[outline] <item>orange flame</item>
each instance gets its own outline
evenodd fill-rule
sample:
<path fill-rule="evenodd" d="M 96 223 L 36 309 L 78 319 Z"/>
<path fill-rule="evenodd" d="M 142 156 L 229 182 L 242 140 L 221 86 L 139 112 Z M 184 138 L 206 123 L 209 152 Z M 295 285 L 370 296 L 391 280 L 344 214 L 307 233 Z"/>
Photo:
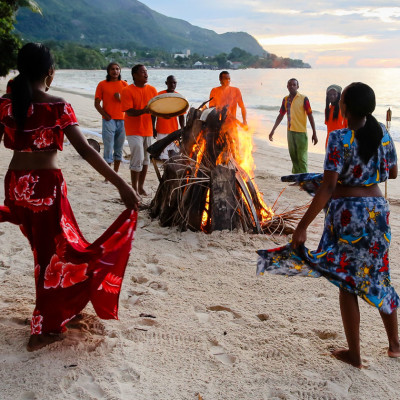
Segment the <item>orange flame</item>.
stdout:
<path fill-rule="evenodd" d="M 207 190 L 207 191 L 205 207 L 202 215 L 201 230 L 204 231 L 207 225 L 209 217 L 209 209 L 210 193 L 210 189 Z"/>

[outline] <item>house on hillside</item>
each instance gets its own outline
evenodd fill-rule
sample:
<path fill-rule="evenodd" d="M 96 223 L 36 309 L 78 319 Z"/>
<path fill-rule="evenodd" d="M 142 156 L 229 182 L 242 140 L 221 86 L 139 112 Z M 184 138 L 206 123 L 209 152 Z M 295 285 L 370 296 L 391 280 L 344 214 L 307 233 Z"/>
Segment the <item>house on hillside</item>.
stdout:
<path fill-rule="evenodd" d="M 184 58 L 188 58 L 189 57 L 191 53 L 190 49 L 185 49 L 183 53 L 175 53 L 173 56 L 175 60 L 178 57 Z"/>

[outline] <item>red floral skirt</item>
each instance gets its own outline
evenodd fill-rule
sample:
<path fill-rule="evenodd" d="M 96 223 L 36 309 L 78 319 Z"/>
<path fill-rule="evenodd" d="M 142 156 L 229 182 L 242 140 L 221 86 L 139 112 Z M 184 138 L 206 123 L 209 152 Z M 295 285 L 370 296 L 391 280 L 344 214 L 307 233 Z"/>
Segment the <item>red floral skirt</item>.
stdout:
<path fill-rule="evenodd" d="M 125 210 L 107 230 L 92 244 L 87 242 L 80 231 L 67 198 L 67 187 L 60 170 L 9 170 L 5 178 L 5 206 L 0 206 L 0 222 L 9 222 L 19 225 L 22 232 L 28 238 L 34 255 L 36 291 L 36 304 L 31 323 L 31 334 L 58 333 L 65 330 L 65 324 L 76 315 L 91 301 L 98 316 L 103 319 L 118 319 L 118 301 L 124 274 L 132 244 L 137 218 L 137 212 L 133 210 Z"/>

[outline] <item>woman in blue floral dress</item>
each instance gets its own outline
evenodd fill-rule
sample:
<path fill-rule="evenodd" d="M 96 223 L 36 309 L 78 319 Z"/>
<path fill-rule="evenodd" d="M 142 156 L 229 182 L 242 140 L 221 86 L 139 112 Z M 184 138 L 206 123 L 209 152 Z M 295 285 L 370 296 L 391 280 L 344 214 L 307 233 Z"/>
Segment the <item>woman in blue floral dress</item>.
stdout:
<path fill-rule="evenodd" d="M 332 352 L 336 358 L 357 367 L 362 368 L 359 333 L 360 315 L 357 295 L 378 308 L 386 330 L 389 342 L 388 356 L 393 357 L 400 357 L 400 349 L 398 333 L 397 308 L 400 304 L 400 299 L 391 284 L 389 264 L 389 248 L 391 237 L 389 222 L 389 207 L 381 192 L 378 183 L 397 177 L 397 157 L 393 141 L 383 125 L 379 124 L 371 114 L 375 108 L 375 94 L 370 87 L 362 83 L 352 83 L 343 92 L 340 103 L 342 113 L 348 120 L 348 128 L 331 132 L 325 158 L 323 180 L 309 208 L 295 230 L 291 244 L 275 249 L 258 251 L 259 256 L 257 272 L 261 274 L 265 271 L 276 274 L 312 276 L 324 276 L 340 288 L 340 307 L 348 349 L 338 349 Z M 326 205 L 327 209 L 322 239 L 316 251 L 309 251 L 304 245 L 307 238 L 306 232 L 309 225 Z"/>

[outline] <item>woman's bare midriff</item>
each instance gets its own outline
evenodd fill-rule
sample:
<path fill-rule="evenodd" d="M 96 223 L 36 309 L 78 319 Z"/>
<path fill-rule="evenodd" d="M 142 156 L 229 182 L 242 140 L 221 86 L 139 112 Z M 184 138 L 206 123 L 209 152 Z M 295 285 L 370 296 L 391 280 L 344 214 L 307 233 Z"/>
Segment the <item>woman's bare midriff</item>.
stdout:
<path fill-rule="evenodd" d="M 15 151 L 10 163 L 9 169 L 14 170 L 23 170 L 46 169 L 59 169 L 57 159 L 57 152 L 55 149 L 54 151 L 32 152 L 23 152 Z"/>
<path fill-rule="evenodd" d="M 349 197 L 384 197 L 378 185 L 374 184 L 370 186 L 348 186 L 337 184 L 332 197 L 334 198 Z"/>

